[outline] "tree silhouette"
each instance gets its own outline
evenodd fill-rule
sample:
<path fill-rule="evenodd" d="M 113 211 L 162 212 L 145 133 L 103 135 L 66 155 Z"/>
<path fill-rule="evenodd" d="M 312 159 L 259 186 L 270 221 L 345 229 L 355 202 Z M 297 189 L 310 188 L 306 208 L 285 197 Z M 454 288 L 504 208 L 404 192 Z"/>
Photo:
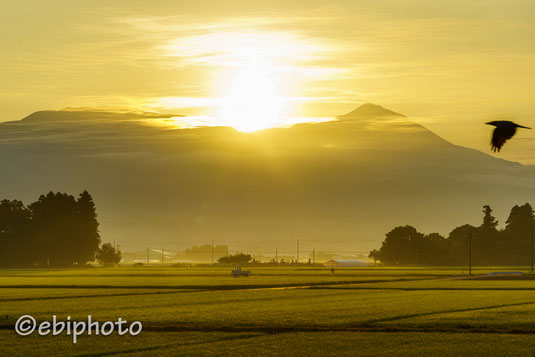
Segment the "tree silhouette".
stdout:
<path fill-rule="evenodd" d="M 484 215 L 483 222 L 481 226 L 481 228 L 490 229 L 496 229 L 498 222 L 492 214 L 492 210 L 490 206 L 489 205 L 485 205 L 484 207 L 483 205 L 483 211 Z"/>
<path fill-rule="evenodd" d="M 106 266 L 117 264 L 119 264 L 121 258 L 121 254 L 120 250 L 116 250 L 110 243 L 104 243 L 101 248 L 97 251 L 96 256 L 96 260 L 100 263 Z"/>
<path fill-rule="evenodd" d="M 375 249 L 369 253 L 368 257 L 374 260 L 374 264 L 377 265 L 377 261 L 380 260 L 381 260 L 381 252 Z"/>
<path fill-rule="evenodd" d="M 424 235 L 416 230 L 413 226 L 395 227 L 392 231 L 388 232 L 380 250 L 380 256 L 383 262 L 390 265 L 409 264 L 420 264 L 422 255 L 420 249 Z"/>
<path fill-rule="evenodd" d="M 208 245 L 196 246 L 195 245 L 190 248 L 188 248 L 183 252 L 177 253 L 176 256 L 177 259 L 184 259 L 192 261 L 210 261 L 213 253 L 214 259 L 229 255 L 228 254 L 228 247 L 225 245 L 217 245 L 212 247 L 212 245 Z"/>
<path fill-rule="evenodd" d="M 503 260 L 499 256 L 503 251 L 501 235 L 497 229 L 498 221 L 492 214 L 492 208 L 488 205 L 484 205 L 482 211 L 484 215 L 482 224 L 472 236 L 473 263 L 477 265 L 489 265 L 503 263 Z"/>
<path fill-rule="evenodd" d="M 100 243 L 100 237 L 98 229 L 99 223 L 98 224 L 95 205 L 91 196 L 85 189 L 80 195 L 76 203 L 77 225 L 77 231 L 78 237 L 75 251 L 73 252 L 77 262 L 84 262 L 92 261 Z"/>
<path fill-rule="evenodd" d="M 32 228 L 36 244 L 41 247 L 49 266 L 60 267 L 82 265 L 94 259 L 94 255 L 98 248 L 100 241 L 95 209 L 91 196 L 85 190 L 77 201 L 72 195 L 50 192 L 46 195 L 41 195 L 38 200 L 29 206 L 32 213 Z"/>
<path fill-rule="evenodd" d="M 448 245 L 447 239 L 438 233 L 432 233 L 425 236 L 423 242 L 422 240 L 423 245 L 420 249 L 420 260 L 423 264 L 432 265 L 443 265 L 450 264 L 452 260 Z"/>
<path fill-rule="evenodd" d="M 477 228 L 469 224 L 465 224 L 454 229 L 449 233 L 447 241 L 451 259 L 450 259 L 452 264 L 465 265 L 467 264 L 469 259 L 468 255 L 469 249 L 469 237 L 471 233 L 473 238 L 477 229 Z"/>
<path fill-rule="evenodd" d="M 521 206 L 515 205 L 512 209 L 506 222 L 506 226 L 503 233 L 506 249 L 506 253 L 508 257 L 508 263 L 519 264 L 527 264 L 530 262 L 531 236 L 531 231 L 535 221 L 533 207 L 528 203 Z"/>
<path fill-rule="evenodd" d="M 238 254 L 226 256 L 218 259 L 218 263 L 224 265 L 244 265 L 250 262 L 252 258 L 250 254 L 236 253 Z"/>
<path fill-rule="evenodd" d="M 380 250 L 374 250 L 370 253 L 369 257 L 387 264 L 415 264 L 438 265 L 445 264 L 466 265 L 469 259 L 469 245 L 470 235 L 472 239 L 472 264 L 477 265 L 529 265 L 531 258 L 531 239 L 532 229 L 535 229 L 535 214 L 531 205 L 527 203 L 521 206 L 516 205 L 512 208 L 503 230 L 498 230 L 498 221 L 492 214 L 492 208 L 488 205 L 483 206 L 483 219 L 481 225 L 477 227 L 467 224 L 454 228 L 449 234 L 447 239 L 436 233 L 424 235 L 411 226 L 400 226 L 387 233 Z"/>
<path fill-rule="evenodd" d="M 25 266 L 32 265 L 39 251 L 36 246 L 32 244 L 29 228 L 30 216 L 30 212 L 26 206 L 20 201 L 16 200 L 11 201 L 7 200 L 1 200 L 0 205 L 0 266 Z"/>

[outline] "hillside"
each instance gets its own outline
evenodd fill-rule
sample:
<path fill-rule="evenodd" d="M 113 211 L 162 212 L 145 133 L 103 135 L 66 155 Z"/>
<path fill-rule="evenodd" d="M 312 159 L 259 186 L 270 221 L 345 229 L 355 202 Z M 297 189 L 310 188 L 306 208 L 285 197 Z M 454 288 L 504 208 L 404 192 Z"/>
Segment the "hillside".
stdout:
<path fill-rule="evenodd" d="M 296 239 L 301 238 L 304 251 L 313 249 L 362 251 L 376 247 L 386 231 L 397 225 L 411 224 L 426 232 L 437 231 L 446 234 L 455 226 L 466 223 L 479 224 L 481 205 L 490 204 L 501 221 L 512 205 L 529 201 L 535 196 L 534 168 L 495 158 L 478 151 L 454 145 L 402 115 L 372 104 L 366 104 L 332 122 L 299 124 L 288 128 L 275 128 L 252 133 L 242 133 L 227 127 L 209 127 L 181 129 L 149 124 L 151 119 L 171 117 L 152 113 L 119 113 L 84 110 L 38 112 L 21 121 L 0 124 L 1 198 L 19 198 L 27 202 L 50 190 L 76 193 L 86 188 L 93 196 L 97 205 L 103 240 L 119 240 L 124 248 L 132 250 L 150 246 L 184 247 L 214 241 L 228 244 L 230 249 L 269 253 L 276 247 L 293 251 Z"/>

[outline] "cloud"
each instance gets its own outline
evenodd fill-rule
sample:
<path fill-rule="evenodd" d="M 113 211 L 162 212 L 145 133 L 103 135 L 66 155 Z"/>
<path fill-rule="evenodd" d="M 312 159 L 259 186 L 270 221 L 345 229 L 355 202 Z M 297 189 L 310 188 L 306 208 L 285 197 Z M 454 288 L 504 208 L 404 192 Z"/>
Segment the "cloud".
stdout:
<path fill-rule="evenodd" d="M 330 50 L 326 45 L 322 45 L 309 38 L 304 38 L 291 33 L 279 32 L 247 32 L 229 31 L 223 32 L 219 31 L 193 36 L 189 36 L 173 39 L 161 47 L 164 53 L 170 56 L 182 58 L 191 64 L 214 65 L 246 66 L 258 61 L 268 61 L 292 63 L 309 62 L 323 57 L 321 56 Z"/>

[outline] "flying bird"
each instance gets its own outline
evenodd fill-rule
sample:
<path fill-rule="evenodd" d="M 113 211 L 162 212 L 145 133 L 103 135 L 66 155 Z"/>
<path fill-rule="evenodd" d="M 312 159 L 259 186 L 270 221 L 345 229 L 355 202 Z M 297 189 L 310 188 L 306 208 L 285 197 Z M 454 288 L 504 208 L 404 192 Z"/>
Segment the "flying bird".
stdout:
<path fill-rule="evenodd" d="M 496 126 L 492 134 L 491 145 L 491 149 L 494 152 L 499 151 L 506 141 L 512 138 L 516 134 L 517 128 L 521 128 L 532 129 L 526 126 L 522 126 L 510 121 L 492 121 L 485 124 Z"/>

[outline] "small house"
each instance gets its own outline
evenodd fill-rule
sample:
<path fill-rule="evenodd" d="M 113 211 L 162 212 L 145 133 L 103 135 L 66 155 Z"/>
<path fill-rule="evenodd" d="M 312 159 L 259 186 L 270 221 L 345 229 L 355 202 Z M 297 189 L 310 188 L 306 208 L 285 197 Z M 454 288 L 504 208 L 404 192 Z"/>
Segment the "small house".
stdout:
<path fill-rule="evenodd" d="M 326 267 L 342 268 L 349 267 L 368 267 L 368 265 L 365 261 L 361 260 L 349 260 L 333 259 L 335 260 L 330 260 L 323 264 Z"/>

